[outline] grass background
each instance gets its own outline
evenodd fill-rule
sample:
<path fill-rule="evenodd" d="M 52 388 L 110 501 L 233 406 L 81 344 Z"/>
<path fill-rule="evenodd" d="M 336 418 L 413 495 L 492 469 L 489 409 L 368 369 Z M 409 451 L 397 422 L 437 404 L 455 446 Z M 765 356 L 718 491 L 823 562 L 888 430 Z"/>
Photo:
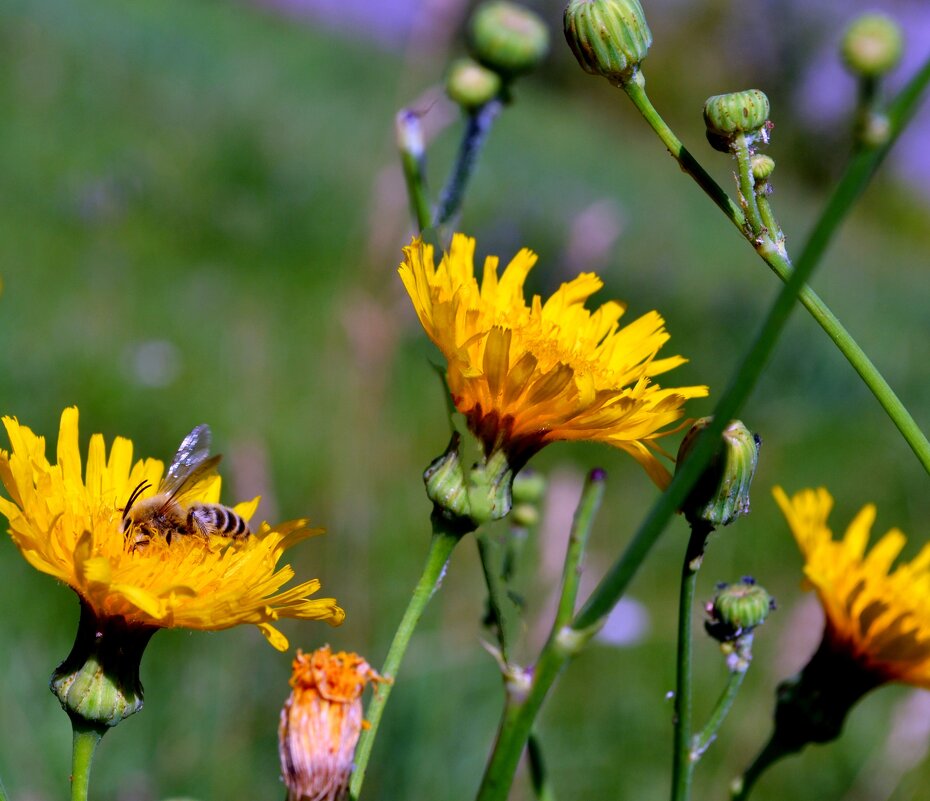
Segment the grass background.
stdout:
<path fill-rule="evenodd" d="M 437 357 L 419 329 L 394 273 L 410 229 L 392 142 L 392 115 L 438 79 L 449 53 L 427 37 L 403 55 L 236 3 L 196 1 L 8 0 L 0 11 L 0 273 L 0 408 L 53 439 L 62 407 L 80 406 L 83 442 L 94 431 L 131 436 L 139 452 L 168 459 L 192 425 L 209 421 L 224 464 L 228 500 L 264 493 L 262 515 L 274 520 L 308 515 L 329 532 L 292 554 L 298 576 L 318 576 L 349 612 L 342 628 L 284 624 L 293 647 L 350 647 L 379 665 L 426 553 L 429 509 L 419 473 L 447 444 L 443 399 L 429 361 Z M 499 120 L 477 172 L 460 228 L 478 237 L 479 252 L 507 255 L 526 244 L 541 254 L 531 288 L 545 294 L 579 270 L 596 266 L 608 284 L 599 299 L 624 298 L 633 316 L 658 307 L 672 332 L 671 350 L 692 360 L 668 379 L 722 388 L 778 285 L 728 224 L 681 174 L 616 91 L 581 74 L 557 39 L 549 65 L 517 89 L 517 101 Z M 781 608 L 757 638 L 756 661 L 728 725 L 698 770 L 695 798 L 717 798 L 767 736 L 774 686 L 802 664 L 819 636 L 819 611 L 799 589 L 800 559 L 769 491 L 827 484 L 838 500 L 834 527 L 840 530 L 864 501 L 878 502 L 880 530 L 896 525 L 910 534 L 909 554 L 926 540 L 930 501 L 919 465 L 846 363 L 803 312 L 797 313 L 742 418 L 765 438 L 751 517 L 715 537 L 702 573 L 698 597 L 709 597 L 715 582 L 751 573 L 777 596 Z M 103 740 L 94 772 L 95 799 L 280 798 L 276 746 L 277 712 L 287 693 L 290 657 L 273 652 L 253 628 L 209 634 L 167 631 L 155 637 L 142 664 L 147 708 Z M 659 798 L 667 794 L 677 575 L 687 532 L 675 520 L 629 590 L 646 620 L 640 639 L 624 648 L 597 643 L 567 668 L 544 710 L 539 728 L 559 798 Z M 382 727 L 365 790 L 368 799 L 472 798 L 491 742 L 502 697 L 494 665 L 479 643 L 483 596 L 475 549 L 464 542 L 413 643 Z M 926 428 L 930 422 L 926 290 L 930 231 L 926 206 L 905 188 L 882 176 L 850 219 L 814 282 Z M 8 541 L 0 543 L 0 772 L 14 800 L 62 798 L 68 775 L 70 728 L 45 682 L 70 647 L 78 610 L 72 591 L 31 570 Z M 917 799 L 929 775 L 926 727 L 901 740 L 909 714 L 926 719 L 926 697 L 893 687 L 870 696 L 855 710 L 842 742 L 809 750 L 764 778 L 755 798 Z M 528 662 L 545 629 L 569 517 L 585 470 L 601 464 L 611 476 L 584 577 L 591 586 L 627 541 L 656 492 L 632 460 L 603 447 L 558 444 L 533 461 L 553 479 L 545 523 L 526 560 Z M 702 147 L 702 97 L 733 87 L 724 67 L 726 29 L 708 10 L 708 40 L 661 40 L 662 18 L 647 73 L 655 99 L 721 182 L 729 181 L 727 161 Z M 825 196 L 843 137 L 815 137 L 775 83 L 776 209 L 796 250 Z M 696 658 L 696 719 L 705 717 L 724 681 L 723 665 L 713 644 L 700 640 Z M 432 184 L 440 185 L 459 130 L 453 118 L 430 149 Z M 739 84 L 763 83 L 773 70 L 735 53 Z M 576 247 L 601 239 L 603 247 L 584 259 Z M 531 797 L 522 772 L 512 797 Z M 709 412 L 714 398 L 691 406 L 694 416 Z M 438 101 L 426 123 L 451 112 Z"/>

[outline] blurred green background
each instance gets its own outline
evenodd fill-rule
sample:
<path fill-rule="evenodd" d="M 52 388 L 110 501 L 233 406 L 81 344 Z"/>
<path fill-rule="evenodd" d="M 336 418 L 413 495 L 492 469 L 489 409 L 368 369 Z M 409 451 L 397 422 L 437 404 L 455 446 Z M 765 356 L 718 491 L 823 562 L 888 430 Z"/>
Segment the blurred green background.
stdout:
<path fill-rule="evenodd" d="M 139 453 L 168 459 L 191 426 L 208 421 L 224 459 L 226 501 L 264 494 L 262 515 L 273 521 L 307 515 L 329 532 L 288 554 L 300 577 L 318 576 L 349 613 L 344 627 L 284 624 L 293 647 L 347 647 L 380 664 L 425 556 L 430 514 L 419 474 L 448 441 L 443 397 L 429 361 L 436 359 L 403 294 L 395 271 L 411 229 L 392 139 L 394 111 L 407 103 L 429 112 L 431 183 L 439 187 L 455 148 L 460 121 L 435 88 L 449 58 L 461 51 L 462 3 L 427 4 L 405 47 L 366 40 L 367 32 L 298 21 L 249 4 L 200 0 L 6 0 L 0 10 L 0 382 L 1 409 L 54 440 L 62 408 L 80 406 L 83 444 L 92 432 L 132 437 Z M 619 92 L 579 72 L 558 35 L 545 69 L 519 85 L 476 172 L 459 228 L 478 237 L 478 252 L 508 257 L 524 244 L 541 254 L 531 289 L 547 293 L 582 269 L 598 269 L 608 284 L 598 299 L 627 299 L 630 319 L 658 307 L 673 333 L 669 351 L 691 359 L 663 383 L 709 383 L 713 398 L 690 406 L 693 416 L 708 413 L 779 284 L 666 154 Z M 800 558 L 769 491 L 826 484 L 838 499 L 833 528 L 841 530 L 864 501 L 877 501 L 881 531 L 896 525 L 910 534 L 909 555 L 926 540 L 930 503 L 925 474 L 878 406 L 819 329 L 799 310 L 742 417 L 765 438 L 751 517 L 714 537 L 701 577 L 699 598 L 709 598 L 715 582 L 752 574 L 778 597 L 780 608 L 757 638 L 755 663 L 729 722 L 697 771 L 695 798 L 717 798 L 767 737 L 774 686 L 802 665 L 820 635 L 819 609 L 800 589 Z M 272 651 L 254 627 L 215 633 L 161 632 L 142 663 L 147 707 L 103 741 L 94 770 L 92 797 L 106 800 L 280 798 L 276 715 L 288 692 L 289 656 Z M 667 796 L 677 580 L 687 530 L 676 519 L 641 572 L 609 630 L 627 634 L 624 644 L 596 643 L 567 669 L 544 709 L 539 730 L 559 799 L 661 799 Z M 805 112 L 792 83 L 839 35 L 826 24 L 750 28 L 772 54 L 732 35 L 753 10 L 720 1 L 660 6 L 646 72 L 651 94 L 687 143 L 727 187 L 730 164 L 704 145 L 700 108 L 706 95 L 758 84 L 773 98 L 776 211 L 798 250 L 848 146 L 844 120 L 829 125 Z M 493 736 L 503 693 L 494 663 L 480 644 L 484 594 L 473 543 L 465 541 L 412 643 L 376 746 L 364 797 L 372 799 L 472 798 Z M 926 428 L 930 426 L 930 341 L 926 311 L 930 242 L 927 201 L 884 172 L 852 215 L 814 282 Z M 70 648 L 79 610 L 72 592 L 31 569 L 8 540 L 0 544 L 0 771 L 13 801 L 63 798 L 69 769 L 70 729 L 46 679 Z M 907 799 L 925 797 L 928 695 L 886 687 L 855 709 L 842 742 L 809 750 L 765 776 L 754 798 Z M 527 663 L 545 634 L 570 517 L 585 470 L 600 464 L 611 476 L 584 577 L 590 588 L 627 541 L 657 492 L 632 459 L 604 447 L 556 444 L 533 462 L 553 480 L 544 523 L 525 566 Z M 698 639 L 695 712 L 702 721 L 724 683 L 724 667 L 716 647 Z M 854 85 L 839 74 L 830 92 L 851 102 Z M 559 4 L 536 5 L 558 34 Z M 512 798 L 531 798 L 522 769 Z"/>

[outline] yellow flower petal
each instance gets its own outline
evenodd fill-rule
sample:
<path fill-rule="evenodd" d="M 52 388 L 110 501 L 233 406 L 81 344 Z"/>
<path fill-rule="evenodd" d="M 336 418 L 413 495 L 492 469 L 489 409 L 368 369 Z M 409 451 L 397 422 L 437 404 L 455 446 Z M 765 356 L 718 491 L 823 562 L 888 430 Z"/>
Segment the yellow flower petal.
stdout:
<path fill-rule="evenodd" d="M 914 561 L 894 565 L 906 542 L 904 535 L 896 529 L 890 530 L 868 550 L 868 539 L 876 514 L 874 505 L 867 505 L 857 514 L 841 540 L 835 540 L 826 523 L 834 501 L 826 489 L 802 490 L 790 498 L 777 486 L 773 493 L 786 518 L 805 559 L 805 577 L 818 595 L 825 610 L 828 642 L 884 681 L 898 681 L 930 689 L 930 547 L 925 547 Z"/>
<path fill-rule="evenodd" d="M 546 443 L 558 440 L 587 440 L 604 442 L 632 453 L 659 486 L 667 485 L 669 474 L 646 443 L 678 429 L 668 428 L 682 417 L 685 400 L 707 395 L 706 386 L 663 389 L 652 379 L 686 361 L 678 356 L 655 358 L 669 337 L 659 314 L 653 310 L 623 328 L 618 324 L 626 306 L 613 300 L 592 311 L 584 307 L 587 299 L 604 285 L 599 277 L 587 272 L 562 285 L 545 303 L 535 295 L 527 305 L 523 286 L 537 256 L 524 248 L 499 274 L 497 258 L 486 259 L 480 286 L 474 274 L 475 241 L 457 233 L 437 268 L 431 247 L 416 239 L 407 249 L 399 273 L 423 328 L 447 359 L 447 382 L 455 404 L 488 451 L 502 446 L 512 467 L 517 468 Z"/>
<path fill-rule="evenodd" d="M 285 588 L 295 574 L 289 565 L 276 567 L 285 550 L 321 530 L 307 528 L 306 521 L 292 521 L 273 528 L 264 523 L 253 527 L 253 535 L 237 541 L 220 536 L 174 536 L 169 544 L 162 536 L 141 545 L 130 541 L 121 530 L 123 508 L 134 488 L 147 481 L 152 487 L 143 496 L 153 495 L 162 478 L 163 464 L 154 458 L 132 462 L 133 445 L 128 439 L 116 438 L 108 456 L 102 435 L 91 437 L 84 477 L 79 447 L 78 410 L 72 407 L 62 413 L 55 465 L 46 460 L 44 440 L 12 418 L 3 418 L 12 450 L 0 452 L 0 477 L 11 499 L 0 498 L 0 512 L 8 518 L 12 540 L 32 566 L 71 586 L 100 618 L 120 617 L 133 624 L 212 630 L 247 623 L 258 625 L 275 648 L 286 647 L 286 639 L 268 623 L 285 617 L 341 623 L 345 615 L 334 599 L 310 599 L 320 586 L 316 579 Z M 208 476 L 184 491 L 185 503 L 219 503 L 221 486 L 219 476 Z M 257 509 L 258 498 L 234 506 L 234 510 L 248 521 Z"/>

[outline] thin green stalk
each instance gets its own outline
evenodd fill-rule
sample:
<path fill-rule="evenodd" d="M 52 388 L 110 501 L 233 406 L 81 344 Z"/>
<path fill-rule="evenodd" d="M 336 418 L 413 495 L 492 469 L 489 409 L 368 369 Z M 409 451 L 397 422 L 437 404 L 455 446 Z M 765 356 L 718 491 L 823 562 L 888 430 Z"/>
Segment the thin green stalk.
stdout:
<path fill-rule="evenodd" d="M 91 767 L 96 748 L 107 728 L 79 722 L 72 719 L 73 736 L 72 745 L 71 801 L 87 801 Z"/>
<path fill-rule="evenodd" d="M 907 123 L 915 112 L 930 80 L 930 58 L 898 94 L 888 110 L 890 133 L 888 141 L 882 147 L 856 152 L 811 233 L 797 261 L 797 269 L 818 263 L 836 231 Z M 930 474 L 930 442 L 879 371 L 828 307 L 810 287 L 803 287 L 797 297 L 847 359 L 890 417 L 925 469 Z M 747 221 L 742 211 L 685 148 L 656 110 L 646 94 L 644 78 L 629 82 L 622 86 L 634 104 L 685 172 L 691 176 L 742 233 L 746 232 Z M 793 272 L 792 264 L 771 242 L 756 247 L 758 253 L 782 281 L 787 281 Z"/>
<path fill-rule="evenodd" d="M 395 120 L 397 144 L 401 155 L 401 160 L 412 216 L 420 233 L 431 225 L 431 210 L 426 187 L 425 170 L 425 148 L 423 132 L 419 114 L 409 109 L 402 109 L 397 115 Z"/>
<path fill-rule="evenodd" d="M 746 801 L 753 787 L 758 779 L 766 769 L 788 753 L 777 740 L 772 739 L 759 754 L 740 779 L 736 780 L 731 787 L 731 801 Z"/>
<path fill-rule="evenodd" d="M 412 635 L 427 605 L 440 583 L 453 549 L 461 537 L 461 532 L 453 530 L 440 515 L 433 513 L 433 534 L 425 565 L 400 623 L 396 631 L 380 674 L 389 681 L 381 683 L 369 702 L 364 716 L 370 726 L 361 733 L 355 756 L 355 767 L 350 783 L 350 800 L 355 801 L 360 793 L 371 752 L 383 712 L 391 693 L 392 686 Z"/>
<path fill-rule="evenodd" d="M 584 555 L 594 520 L 602 503 L 606 486 L 606 472 L 600 468 L 596 468 L 588 474 L 579 505 L 576 510 L 569 538 L 563 570 L 562 590 L 552 632 L 557 632 L 570 623 L 574 614 Z"/>
<path fill-rule="evenodd" d="M 692 637 L 694 597 L 698 574 L 703 558 L 706 540 L 714 527 L 702 521 L 696 521 L 693 525 L 682 567 L 680 590 L 678 630 L 676 683 L 674 715 L 673 762 L 671 796 L 672 801 L 685 801 L 689 800 L 694 764 L 691 759 L 692 747 Z"/>
<path fill-rule="evenodd" d="M 9 797 L 3 784 L 2 780 L 0 780 L 0 801 L 9 801 Z"/>
<path fill-rule="evenodd" d="M 716 704 L 707 723 L 701 731 L 694 737 L 691 750 L 693 764 L 699 760 L 716 737 L 717 733 L 729 712 L 742 684 L 748 670 L 748 661 L 737 669 L 730 669 L 728 676 L 727 683 Z M 746 653 L 750 653 L 752 632 L 741 636 L 749 642 L 742 646 L 746 651 Z"/>
<path fill-rule="evenodd" d="M 745 134 L 738 134 L 732 144 L 733 152 L 737 165 L 737 172 L 738 184 L 743 207 L 751 233 L 756 240 L 763 234 L 764 224 L 757 203 L 755 191 L 755 183 L 752 173 L 749 144 Z"/>
<path fill-rule="evenodd" d="M 538 801 L 556 801 L 555 792 L 548 777 L 543 754 L 538 738 L 535 733 L 531 733 L 528 742 L 527 750 L 531 785 Z"/>
<path fill-rule="evenodd" d="M 513 628 L 515 622 L 513 604 L 507 596 L 507 591 L 502 578 L 500 562 L 495 552 L 497 549 L 486 532 L 478 531 L 475 537 L 487 589 L 490 616 L 495 629 L 501 656 L 505 665 L 510 663 L 510 648 L 512 644 Z"/>
<path fill-rule="evenodd" d="M 442 192 L 434 220 L 436 226 L 445 224 L 456 215 L 461 205 L 467 184 L 471 176 L 478 157 L 490 131 L 494 121 L 503 108 L 503 102 L 499 99 L 493 99 L 473 112 L 469 113 L 455 164 L 447 183 Z"/>
<path fill-rule="evenodd" d="M 534 669 L 532 685 L 519 703 L 508 702 L 497 739 L 477 796 L 478 801 L 502 801 L 506 798 L 519 759 L 539 710 L 548 692 L 565 663 L 578 649 L 580 643 L 595 632 L 618 601 L 672 516 L 688 495 L 715 452 L 725 426 L 735 417 L 753 389 L 786 323 L 799 292 L 817 263 L 809 260 L 798 267 L 783 286 L 757 335 L 748 348 L 731 382 L 716 406 L 711 422 L 698 438 L 689 458 L 676 473 L 668 489 L 661 495 L 639 527 L 631 542 L 598 585 L 571 625 L 550 637 Z"/>

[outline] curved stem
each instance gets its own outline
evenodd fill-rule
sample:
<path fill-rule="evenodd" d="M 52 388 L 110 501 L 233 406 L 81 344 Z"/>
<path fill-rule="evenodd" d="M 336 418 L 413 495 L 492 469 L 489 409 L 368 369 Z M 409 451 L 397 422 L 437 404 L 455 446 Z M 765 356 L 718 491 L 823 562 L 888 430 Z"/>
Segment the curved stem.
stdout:
<path fill-rule="evenodd" d="M 87 801 L 90 776 L 93 757 L 97 746 L 107 728 L 95 726 L 72 719 L 73 736 L 72 743 L 71 801 Z"/>
<path fill-rule="evenodd" d="M 930 57 L 887 108 L 891 131 L 887 142 L 879 148 L 858 151 L 851 160 L 811 233 L 797 261 L 796 270 L 806 270 L 819 262 L 830 241 L 902 130 L 915 112 L 930 80 Z M 930 474 L 930 442 L 879 371 L 828 307 L 810 288 L 804 286 L 798 294 L 799 299 L 853 367 L 876 398 L 926 470 Z M 745 235 L 747 220 L 742 211 L 689 153 L 658 113 L 645 93 L 644 78 L 622 86 L 634 104 L 685 172 L 691 176 L 741 232 Z M 783 281 L 788 281 L 794 269 L 776 243 L 753 243 L 760 256 Z"/>
<path fill-rule="evenodd" d="M 689 798 L 694 764 L 691 759 L 692 703 L 692 640 L 693 604 L 698 572 L 703 558 L 706 539 L 714 527 L 702 521 L 696 521 L 693 525 L 682 568 L 680 590 L 677 654 L 676 689 L 675 693 L 672 783 L 671 796 L 672 801 L 685 801 Z"/>
<path fill-rule="evenodd" d="M 500 654 L 504 664 L 509 664 L 510 660 L 509 656 L 513 633 L 513 626 L 515 622 L 513 604 L 508 597 L 501 573 L 500 559 L 495 558 L 497 549 L 490 537 L 484 531 L 478 531 L 475 537 L 488 594 L 488 609 L 500 650 Z"/>
<path fill-rule="evenodd" d="M 743 775 L 731 785 L 731 801 L 746 801 L 755 783 L 765 770 L 781 758 L 791 752 L 783 748 L 781 744 L 773 738 L 769 741 Z"/>
<path fill-rule="evenodd" d="M 419 113 L 409 109 L 402 109 L 397 115 L 395 121 L 396 136 L 412 215 L 420 234 L 431 224 L 431 213 L 425 178 L 425 149 L 424 138 Z"/>
<path fill-rule="evenodd" d="M 753 633 L 742 634 L 742 641 L 735 646 L 741 650 L 738 667 L 730 668 L 727 683 L 716 704 L 706 725 L 694 738 L 691 746 L 692 762 L 697 763 L 715 738 L 717 733 L 729 712 L 746 675 L 751 659 L 751 645 Z"/>
<path fill-rule="evenodd" d="M 453 170 L 441 194 L 439 204 L 434 219 L 434 224 L 438 226 L 444 224 L 453 218 L 460 208 L 468 181 L 472 173 L 481 149 L 490 131 L 494 121 L 504 106 L 501 99 L 493 99 L 468 115 L 466 126 Z"/>
<path fill-rule="evenodd" d="M 358 798 L 364 779 L 367 766 L 383 712 L 389 698 L 393 683 L 412 635 L 427 605 L 440 583 L 453 549 L 461 537 L 461 533 L 445 526 L 445 521 L 439 514 L 433 514 L 433 534 L 425 565 L 400 623 L 396 631 L 380 674 L 388 681 L 380 685 L 377 692 L 373 694 L 366 710 L 365 718 L 369 725 L 361 734 L 355 756 L 355 767 L 349 786 L 349 797 L 354 800 Z"/>
<path fill-rule="evenodd" d="M 757 203 L 755 188 L 755 182 L 752 174 L 750 150 L 746 135 L 741 133 L 734 138 L 731 147 L 737 166 L 737 179 L 743 207 L 751 233 L 756 240 L 763 234 L 764 224 Z"/>

